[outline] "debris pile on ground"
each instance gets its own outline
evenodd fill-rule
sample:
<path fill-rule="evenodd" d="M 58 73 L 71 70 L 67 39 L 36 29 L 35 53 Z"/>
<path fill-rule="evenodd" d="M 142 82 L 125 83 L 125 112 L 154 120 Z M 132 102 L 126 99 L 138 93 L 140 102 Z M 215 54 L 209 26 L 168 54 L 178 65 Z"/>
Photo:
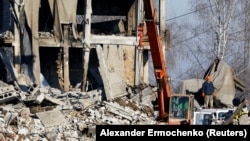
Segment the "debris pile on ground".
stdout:
<path fill-rule="evenodd" d="M 153 102 L 155 99 L 155 92 L 153 88 L 148 86 L 134 92 L 130 89 L 128 96 L 118 97 L 110 101 L 101 100 L 102 98 L 100 91 L 96 90 L 87 92 L 75 91 L 63 92 L 54 88 L 49 88 L 39 87 L 34 84 L 27 87 L 27 91 L 20 90 L 20 89 L 13 85 L 8 85 L 1 81 L 0 92 L 0 140 L 7 140 L 44 141 L 55 140 L 53 141 L 64 140 L 78 141 L 81 140 L 88 141 L 95 140 L 95 125 L 102 125 L 123 124 L 127 125 L 146 124 L 156 124 L 157 112 L 153 110 Z"/>

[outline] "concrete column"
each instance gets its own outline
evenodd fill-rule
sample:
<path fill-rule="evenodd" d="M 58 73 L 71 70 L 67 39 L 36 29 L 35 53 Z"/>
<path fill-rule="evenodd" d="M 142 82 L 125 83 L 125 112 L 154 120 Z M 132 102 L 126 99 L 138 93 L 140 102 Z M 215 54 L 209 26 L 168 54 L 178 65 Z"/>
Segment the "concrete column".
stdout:
<path fill-rule="evenodd" d="M 34 59 L 33 63 L 33 67 L 32 69 L 35 79 L 35 83 L 38 85 L 40 85 L 40 66 L 39 43 L 39 36 L 38 32 L 39 20 L 38 22 L 39 16 L 38 17 L 39 13 L 39 8 L 35 6 L 32 6 L 32 12 L 33 10 L 32 17 L 32 21 L 31 25 L 32 35 L 32 45 L 33 61 Z M 33 5 L 37 5 L 37 3 L 40 3 L 40 0 L 34 0 L 32 1 Z"/>
<path fill-rule="evenodd" d="M 20 44 L 21 44 L 20 41 L 20 34 L 21 34 L 16 24 L 19 24 L 17 23 L 15 24 L 14 25 L 14 42 L 12 44 L 14 48 L 14 66 L 16 70 L 17 73 L 20 73 L 21 69 L 20 68 L 21 61 L 20 57 L 21 59 Z M 18 8 L 18 7 L 15 3 L 15 6 L 13 10 L 17 11 L 16 12 L 16 16 L 18 16 L 15 18 L 18 18 L 18 22 L 20 17 L 20 16 Z"/>
<path fill-rule="evenodd" d="M 88 48 L 84 48 L 83 51 L 83 60 L 84 58 L 83 63 L 83 76 L 82 91 L 84 92 L 88 90 L 87 88 L 88 86 L 87 85 L 87 81 L 88 67 L 89 61 L 90 49 Z"/>
<path fill-rule="evenodd" d="M 160 33 L 159 33 L 161 37 L 162 41 L 162 45 L 164 57 L 165 60 L 166 57 L 165 56 L 166 52 L 165 54 L 166 44 L 167 46 L 166 41 L 166 17 L 165 19 L 166 15 L 166 0 L 160 0 L 159 5 L 159 10 L 160 8 L 159 13 L 159 21 L 160 25 L 159 30 Z"/>
<path fill-rule="evenodd" d="M 85 14 L 84 30 L 83 32 L 84 34 L 82 42 L 83 40 L 83 60 L 84 58 L 83 63 L 84 63 L 83 66 L 83 77 L 82 86 L 82 90 L 85 91 L 87 79 L 88 70 L 89 56 L 90 47 L 91 41 L 90 42 L 91 34 L 91 22 L 92 6 L 92 0 L 85 0 L 85 5 L 84 5 L 86 9 Z"/>
<path fill-rule="evenodd" d="M 63 31 L 64 35 L 62 36 L 64 37 L 63 44 L 63 68 L 64 84 L 64 89 L 65 91 L 69 91 L 70 84 L 69 73 L 69 25 L 63 25 L 64 29 L 63 27 L 64 30 Z"/>
<path fill-rule="evenodd" d="M 136 24 L 135 18 L 136 2 L 138 1 L 135 1 L 129 10 L 127 15 L 128 17 L 127 30 L 128 28 L 127 33 L 127 35 L 129 36 L 133 35 L 132 34 L 133 29 Z"/>
<path fill-rule="evenodd" d="M 138 45 L 136 45 L 135 48 L 135 72 L 134 85 L 139 85 L 140 83 L 140 66 L 142 62 L 141 62 L 142 60 L 141 59 L 142 55 Z M 141 5 L 142 3 L 143 5 L 142 0 L 135 1 L 138 3 L 135 4 L 136 6 L 135 5 L 136 9 L 136 24 L 138 28 L 138 24 L 139 25 L 141 21 L 138 21 L 142 18 L 141 17 L 140 18 L 142 9 Z M 136 30 L 137 42 L 139 42 L 138 31 L 139 30 Z"/>
<path fill-rule="evenodd" d="M 159 14 L 159 18 L 160 16 L 159 20 L 160 26 L 160 31 L 162 35 L 165 35 L 166 25 L 166 17 L 165 19 L 166 15 L 166 0 L 160 0 L 159 9 L 160 7 Z"/>

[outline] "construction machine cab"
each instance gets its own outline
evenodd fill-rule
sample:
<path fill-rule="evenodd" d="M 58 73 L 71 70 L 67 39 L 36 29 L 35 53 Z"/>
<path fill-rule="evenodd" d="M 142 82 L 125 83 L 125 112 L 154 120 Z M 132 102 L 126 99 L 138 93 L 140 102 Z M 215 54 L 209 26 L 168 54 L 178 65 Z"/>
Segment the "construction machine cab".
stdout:
<path fill-rule="evenodd" d="M 173 125 L 190 124 L 192 123 L 193 111 L 193 101 L 194 99 L 192 95 L 180 94 L 172 94 L 170 98 L 169 112 L 168 119 L 168 124 Z"/>

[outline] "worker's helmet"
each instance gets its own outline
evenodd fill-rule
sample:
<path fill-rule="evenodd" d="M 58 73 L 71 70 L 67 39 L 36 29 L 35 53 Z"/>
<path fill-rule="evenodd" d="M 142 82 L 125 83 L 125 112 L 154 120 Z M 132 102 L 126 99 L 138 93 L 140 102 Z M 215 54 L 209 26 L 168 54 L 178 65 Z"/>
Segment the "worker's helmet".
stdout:
<path fill-rule="evenodd" d="M 209 74 L 206 78 L 206 80 L 210 80 L 209 81 L 211 80 L 211 76 Z"/>

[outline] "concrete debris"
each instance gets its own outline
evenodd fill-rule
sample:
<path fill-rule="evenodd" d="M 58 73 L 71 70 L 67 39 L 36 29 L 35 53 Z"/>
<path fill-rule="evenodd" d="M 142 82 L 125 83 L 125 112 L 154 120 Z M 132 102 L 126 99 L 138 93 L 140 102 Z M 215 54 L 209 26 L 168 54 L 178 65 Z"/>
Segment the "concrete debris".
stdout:
<path fill-rule="evenodd" d="M 4 103 L 10 101 L 14 99 L 16 99 L 16 98 L 18 95 L 18 91 L 15 91 L 17 90 L 13 87 L 15 86 L 7 86 L 3 87 L 0 87 L 0 103 Z"/>
<path fill-rule="evenodd" d="M 61 124 L 66 124 L 67 122 L 63 114 L 58 109 L 54 109 L 49 111 L 36 113 L 36 115 L 42 122 L 45 127 L 56 126 L 63 125 Z"/>
<path fill-rule="evenodd" d="M 14 37 L 13 33 L 11 31 L 7 30 L 6 32 L 0 34 L 0 39 L 13 39 Z"/>
<path fill-rule="evenodd" d="M 44 38 L 53 38 L 55 36 L 49 32 L 39 32 L 39 37 Z"/>
<path fill-rule="evenodd" d="M 70 91 L 64 92 L 54 88 L 46 87 L 40 87 L 34 84 L 26 85 L 27 89 L 17 89 L 14 85 L 1 83 L 0 90 L 0 140 L 23 140 L 27 141 L 36 140 L 45 141 L 54 140 L 91 141 L 95 141 L 95 125 L 105 125 L 120 124 L 125 125 L 148 124 L 156 124 L 156 115 L 153 109 L 153 105 L 147 103 L 153 103 L 155 100 L 155 93 L 152 87 L 136 88 L 127 88 L 128 92 L 127 95 L 114 98 L 108 101 L 104 100 L 102 90 L 98 89 L 86 92 L 76 91 Z"/>

